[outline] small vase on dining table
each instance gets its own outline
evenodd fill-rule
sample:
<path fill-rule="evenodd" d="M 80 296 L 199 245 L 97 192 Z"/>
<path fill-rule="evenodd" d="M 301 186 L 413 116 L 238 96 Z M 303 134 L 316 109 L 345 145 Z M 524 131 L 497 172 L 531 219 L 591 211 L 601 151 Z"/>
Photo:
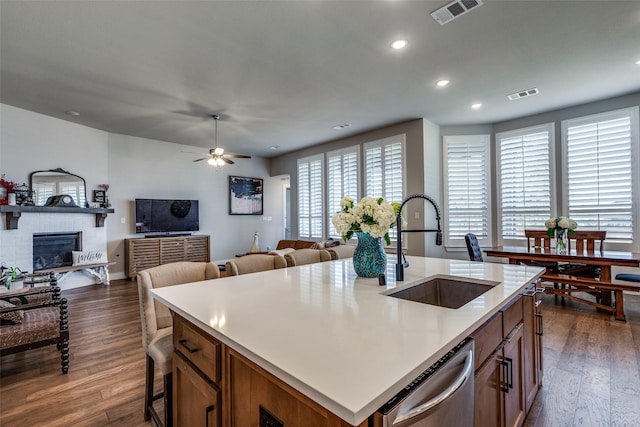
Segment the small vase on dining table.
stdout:
<path fill-rule="evenodd" d="M 362 232 L 356 232 L 358 242 L 353 255 L 353 263 L 356 273 L 359 277 L 370 278 L 377 277 L 385 272 L 386 268 L 386 254 L 382 246 L 380 237 L 375 238 L 368 233 Z"/>
<path fill-rule="evenodd" d="M 556 253 L 561 254 L 567 254 L 567 243 L 568 235 L 567 237 L 568 229 L 555 229 L 555 245 Z"/>

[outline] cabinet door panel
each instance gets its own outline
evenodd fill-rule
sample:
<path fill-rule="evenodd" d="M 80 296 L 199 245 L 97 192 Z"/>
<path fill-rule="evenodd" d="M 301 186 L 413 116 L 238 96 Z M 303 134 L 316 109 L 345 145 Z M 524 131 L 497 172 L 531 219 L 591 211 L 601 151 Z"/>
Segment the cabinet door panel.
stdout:
<path fill-rule="evenodd" d="M 499 427 L 503 425 L 502 417 L 503 407 L 502 403 L 503 399 L 502 387 L 504 386 L 502 376 L 503 369 L 502 360 L 502 350 L 500 349 L 492 354 L 488 359 L 484 366 L 476 372 L 474 379 L 474 427 Z"/>
<path fill-rule="evenodd" d="M 232 355 L 230 359 L 230 390 L 232 427 L 260 426 L 260 408 L 263 408 L 287 426 L 322 427 L 335 424 L 338 420 L 324 409 L 280 385 L 277 381 L 273 380 L 239 357 Z"/>
<path fill-rule="evenodd" d="M 219 400 L 220 394 L 214 385 L 208 382 L 194 370 L 189 365 L 177 352 L 174 352 L 173 362 L 174 382 L 174 425 L 179 426 L 198 426 L 215 427 L 220 425 L 221 406 Z"/>
<path fill-rule="evenodd" d="M 520 323 L 505 340 L 504 353 L 504 359 L 507 363 L 507 388 L 504 405 L 505 427 L 518 427 L 523 424 L 526 412 L 525 407 L 524 366 L 524 344 L 523 323 Z"/>
<path fill-rule="evenodd" d="M 540 384 L 540 368 L 539 351 L 538 346 L 542 343 L 538 334 L 538 320 L 536 316 L 536 294 L 530 292 L 523 295 L 524 317 L 523 315 L 524 331 L 524 381 L 526 400 L 526 410 L 528 412 L 537 394 Z"/>

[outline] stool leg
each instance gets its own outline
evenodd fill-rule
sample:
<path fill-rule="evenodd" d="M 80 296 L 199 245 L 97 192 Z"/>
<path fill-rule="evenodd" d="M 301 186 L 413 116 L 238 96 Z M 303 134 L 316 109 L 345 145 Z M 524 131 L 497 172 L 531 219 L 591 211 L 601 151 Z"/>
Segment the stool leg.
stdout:
<path fill-rule="evenodd" d="M 164 391 L 163 395 L 164 403 L 164 423 L 165 427 L 172 427 L 173 415 L 173 409 L 172 405 L 173 401 L 172 373 L 168 373 L 168 374 L 164 376 Z"/>
<path fill-rule="evenodd" d="M 150 409 L 153 403 L 154 375 L 154 370 L 155 366 L 154 361 L 148 354 L 146 357 L 146 378 L 145 385 L 144 408 L 144 420 L 147 421 L 151 418 L 151 414 Z"/>

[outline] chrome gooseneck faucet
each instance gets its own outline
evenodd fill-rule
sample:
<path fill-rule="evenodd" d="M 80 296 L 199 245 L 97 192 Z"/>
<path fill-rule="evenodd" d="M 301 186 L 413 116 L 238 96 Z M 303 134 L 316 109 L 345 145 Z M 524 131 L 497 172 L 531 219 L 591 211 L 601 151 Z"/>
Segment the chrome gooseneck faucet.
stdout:
<path fill-rule="evenodd" d="M 407 197 L 402 201 L 397 217 L 397 253 L 396 276 L 397 281 L 404 281 L 404 268 L 409 266 L 409 265 L 402 251 L 402 233 L 411 232 L 436 232 L 436 245 L 441 246 L 442 244 L 442 233 L 440 223 L 441 215 L 440 210 L 436 202 L 429 196 L 422 194 L 414 194 Z M 401 213 L 404 206 L 409 200 L 415 199 L 416 198 L 421 198 L 431 203 L 434 208 L 436 215 L 437 229 L 425 229 L 403 230 Z"/>

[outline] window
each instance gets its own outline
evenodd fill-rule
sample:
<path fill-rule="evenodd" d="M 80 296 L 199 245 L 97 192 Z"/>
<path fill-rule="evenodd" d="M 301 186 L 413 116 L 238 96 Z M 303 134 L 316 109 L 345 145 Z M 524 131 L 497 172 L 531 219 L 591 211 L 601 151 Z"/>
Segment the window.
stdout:
<path fill-rule="evenodd" d="M 405 135 L 403 134 L 364 144 L 365 192 L 367 196 L 374 197 L 383 197 L 390 202 L 401 202 L 404 197 L 404 157 Z M 393 241 L 397 234 L 396 229 L 394 228 L 389 231 L 389 235 Z"/>
<path fill-rule="evenodd" d="M 638 219 L 634 219 L 634 198 L 637 205 L 638 189 L 633 186 L 638 183 L 638 107 L 591 116 L 562 121 L 563 153 L 563 162 L 566 166 L 564 181 L 566 185 L 563 210 L 569 216 L 578 222 L 580 229 L 607 230 L 606 242 L 630 244 L 635 240 L 637 248 Z M 631 165 L 635 162 L 635 172 Z"/>
<path fill-rule="evenodd" d="M 331 221 L 331 217 L 341 209 L 340 202 L 343 197 L 351 197 L 357 202 L 359 199 L 359 146 L 355 146 L 346 149 L 334 151 L 327 153 L 327 187 L 328 223 L 329 237 L 338 238 L 342 238 L 335 229 Z"/>
<path fill-rule="evenodd" d="M 309 238 L 323 238 L 323 232 L 323 155 L 318 155 L 298 160 L 298 236 Z"/>
<path fill-rule="evenodd" d="M 545 221 L 550 218 L 556 210 L 552 202 L 555 195 L 552 190 L 553 174 L 552 163 L 554 124 L 548 124 L 530 128 L 496 134 L 498 171 L 497 181 L 498 201 L 499 240 L 503 243 L 513 243 L 508 240 L 524 240 L 524 229 L 537 228 L 544 228 Z"/>
<path fill-rule="evenodd" d="M 444 211 L 445 247 L 467 247 L 463 236 L 470 232 L 475 234 L 481 246 L 490 246 L 491 241 L 490 224 L 491 195 L 490 156 L 490 135 L 466 135 L 464 136 L 444 136 L 443 141 L 443 172 L 445 181 L 444 186 Z"/>

